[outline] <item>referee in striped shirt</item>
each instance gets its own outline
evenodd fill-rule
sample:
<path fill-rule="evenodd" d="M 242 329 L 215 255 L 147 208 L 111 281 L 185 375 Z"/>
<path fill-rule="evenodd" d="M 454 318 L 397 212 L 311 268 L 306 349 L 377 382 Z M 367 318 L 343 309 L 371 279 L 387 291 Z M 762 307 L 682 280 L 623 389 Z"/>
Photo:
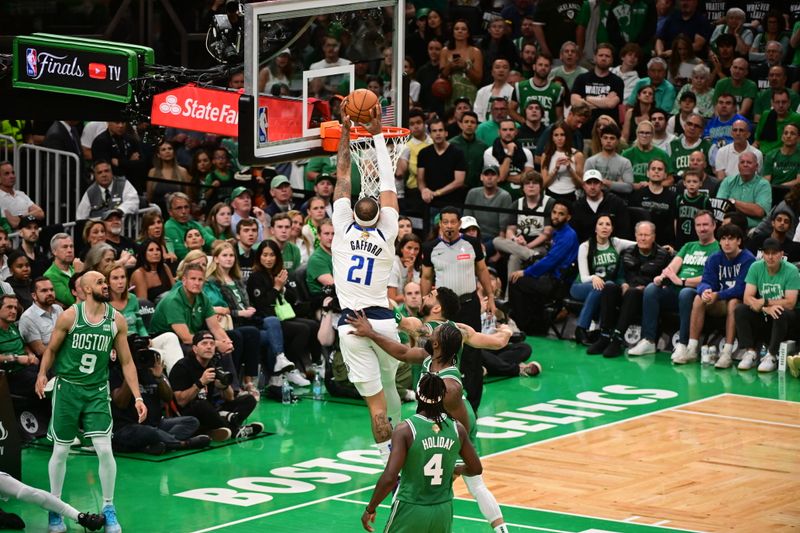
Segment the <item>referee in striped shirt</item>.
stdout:
<path fill-rule="evenodd" d="M 440 211 L 439 237 L 423 244 L 422 249 L 423 259 L 420 283 L 423 296 L 431 292 L 432 287 L 446 287 L 452 290 L 459 296 L 460 311 L 452 320 L 469 325 L 479 331 L 481 330 L 481 305 L 477 292 L 477 280 L 481 283 L 488 298 L 487 312 L 494 314 L 495 305 L 490 276 L 485 261 L 480 241 L 460 233 L 460 210 L 449 205 Z M 463 382 L 468 401 L 476 412 L 480 403 L 483 387 L 483 376 L 480 352 L 471 347 L 464 345 L 460 366 L 464 378 Z"/>

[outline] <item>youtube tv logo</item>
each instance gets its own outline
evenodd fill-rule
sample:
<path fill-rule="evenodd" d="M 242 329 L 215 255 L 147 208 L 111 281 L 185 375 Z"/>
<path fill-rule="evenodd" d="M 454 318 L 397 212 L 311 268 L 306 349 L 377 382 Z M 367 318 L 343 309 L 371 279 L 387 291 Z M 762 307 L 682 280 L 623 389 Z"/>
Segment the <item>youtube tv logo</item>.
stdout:
<path fill-rule="evenodd" d="M 97 79 L 106 79 L 107 75 L 107 65 L 100 63 L 89 63 L 88 68 L 88 73 L 90 78 Z"/>

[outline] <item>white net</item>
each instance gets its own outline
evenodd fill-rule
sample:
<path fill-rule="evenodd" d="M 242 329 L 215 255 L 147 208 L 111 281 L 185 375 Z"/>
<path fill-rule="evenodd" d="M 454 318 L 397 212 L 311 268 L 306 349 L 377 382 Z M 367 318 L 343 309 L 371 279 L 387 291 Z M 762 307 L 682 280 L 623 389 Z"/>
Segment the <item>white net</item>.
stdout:
<path fill-rule="evenodd" d="M 380 178 L 377 163 L 377 159 L 373 139 L 368 134 L 351 140 L 351 156 L 359 171 L 361 182 L 361 192 L 359 198 L 369 196 L 378 200 L 380 192 Z M 392 132 L 385 132 L 384 136 L 389 154 L 393 173 L 396 169 L 397 162 L 405 147 L 409 137 L 408 130 L 402 130 L 398 128 L 392 128 Z"/>

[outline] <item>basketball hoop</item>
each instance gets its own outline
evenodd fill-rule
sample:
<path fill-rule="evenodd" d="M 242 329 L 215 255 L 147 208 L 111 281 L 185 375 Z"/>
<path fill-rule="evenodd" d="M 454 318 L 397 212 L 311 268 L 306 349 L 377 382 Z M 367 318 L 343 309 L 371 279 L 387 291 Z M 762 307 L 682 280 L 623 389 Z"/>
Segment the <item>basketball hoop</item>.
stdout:
<path fill-rule="evenodd" d="M 374 145 L 373 136 L 363 126 L 352 126 L 350 130 L 350 146 L 351 156 L 359 171 L 361 178 L 361 197 L 369 196 L 378 199 L 380 192 L 379 184 L 380 179 Z M 396 169 L 397 162 L 410 136 L 410 130 L 406 128 L 382 126 L 382 131 L 389 153 L 393 173 Z M 336 153 L 342 132 L 341 124 L 337 121 L 331 121 L 320 124 L 320 135 L 322 139 L 322 148 L 328 152 Z"/>

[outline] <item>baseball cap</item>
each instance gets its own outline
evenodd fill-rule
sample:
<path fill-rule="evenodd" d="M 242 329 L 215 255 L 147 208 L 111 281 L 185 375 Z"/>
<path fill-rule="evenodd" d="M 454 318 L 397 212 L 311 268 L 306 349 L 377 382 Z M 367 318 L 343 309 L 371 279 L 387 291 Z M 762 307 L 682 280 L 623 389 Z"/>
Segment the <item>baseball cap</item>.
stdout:
<path fill-rule="evenodd" d="M 587 182 L 594 179 L 595 180 L 602 181 L 602 176 L 601 172 L 595 169 L 591 169 L 584 172 L 583 177 L 583 182 Z"/>
<path fill-rule="evenodd" d="M 773 238 L 766 238 L 761 247 L 761 251 L 778 251 L 782 250 L 781 243 L 777 239 Z"/>
<path fill-rule="evenodd" d="M 453 105 L 455 106 L 460 103 L 465 103 L 470 106 L 472 106 L 472 104 L 469 98 L 464 96 L 461 97 L 457 98 L 456 98 Z"/>
<path fill-rule="evenodd" d="M 245 193 L 247 193 L 251 195 L 252 198 L 252 191 L 246 187 L 242 186 L 240 186 L 233 189 L 229 198 L 229 201 L 232 201 L 241 195 Z"/>
<path fill-rule="evenodd" d="M 210 331 L 206 330 L 201 330 L 194 334 L 192 341 L 192 345 L 196 345 L 205 340 L 209 339 L 213 341 L 215 340 L 214 336 Z"/>
<path fill-rule="evenodd" d="M 416 13 L 415 18 L 420 19 L 418 18 L 427 17 L 430 12 L 430 8 L 421 8 L 416 10 Z"/>
<path fill-rule="evenodd" d="M 41 226 L 41 221 L 32 215 L 25 215 L 20 218 L 16 229 L 21 229 L 26 227 L 34 223 Z"/>
<path fill-rule="evenodd" d="M 325 174 L 321 174 L 323 175 L 319 175 L 316 179 L 317 184 L 321 181 L 328 181 L 333 184 L 335 185 L 336 183 L 336 178 L 333 176 Z"/>
<path fill-rule="evenodd" d="M 104 220 L 108 220 L 111 216 L 116 215 L 120 217 L 124 217 L 124 212 L 120 209 L 116 208 L 112 208 L 112 209 L 107 210 L 102 216 L 101 220 L 106 221 Z"/>
<path fill-rule="evenodd" d="M 480 230 L 480 226 L 474 216 L 461 216 L 461 229 L 462 231 L 473 227 Z"/>
<path fill-rule="evenodd" d="M 290 55 L 290 57 L 292 53 L 290 49 L 288 48 L 283 50 L 277 55 Z"/>
<path fill-rule="evenodd" d="M 482 170 L 482 173 L 492 172 L 496 174 L 499 174 L 499 167 L 496 165 L 485 165 Z"/>
<path fill-rule="evenodd" d="M 270 188 L 277 188 L 284 184 L 290 184 L 289 179 L 284 175 L 279 174 L 272 178 L 270 185 Z"/>

